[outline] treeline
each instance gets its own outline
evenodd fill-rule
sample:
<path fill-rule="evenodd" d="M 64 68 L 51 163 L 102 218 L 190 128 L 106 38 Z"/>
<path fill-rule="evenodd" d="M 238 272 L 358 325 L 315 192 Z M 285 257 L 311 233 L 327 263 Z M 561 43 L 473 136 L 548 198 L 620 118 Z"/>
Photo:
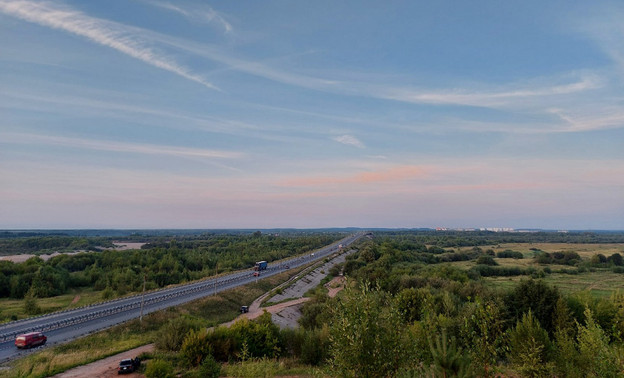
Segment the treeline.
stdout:
<path fill-rule="evenodd" d="M 42 253 L 58 251 L 64 251 L 87 250 L 94 251 L 106 248 L 113 247 L 113 243 L 109 238 L 97 237 L 82 237 L 62 236 L 37 236 L 13 238 L 0 238 L 0 254 L 4 255 L 32 253 Z"/>
<path fill-rule="evenodd" d="M 8 297 L 20 299 L 26 297 L 49 297 L 67 293 L 70 289 L 90 287 L 96 290 L 102 290 L 105 299 L 142 289 L 144 275 L 146 279 L 146 288 L 152 289 L 193 280 L 228 271 L 252 267 L 255 261 L 262 260 L 272 261 L 319 248 L 339 239 L 343 234 L 325 234 L 291 237 L 285 237 L 255 233 L 251 235 L 218 235 L 208 236 L 203 240 L 196 239 L 190 240 L 179 239 L 153 243 L 146 249 L 122 251 L 107 250 L 102 252 L 84 253 L 73 255 L 59 255 L 44 261 L 38 257 L 34 257 L 23 263 L 0 261 L 0 297 Z"/>
<path fill-rule="evenodd" d="M 554 232 L 502 232 L 480 231 L 430 231 L 420 230 L 418 231 L 391 231 L 375 234 L 379 238 L 393 246 L 393 248 L 404 250 L 413 248 L 422 245 L 434 245 L 440 247 L 459 247 L 491 245 L 509 243 L 569 243 L 573 244 L 582 243 L 586 244 L 607 243 L 624 243 L 624 232 L 570 232 L 566 233 Z"/>

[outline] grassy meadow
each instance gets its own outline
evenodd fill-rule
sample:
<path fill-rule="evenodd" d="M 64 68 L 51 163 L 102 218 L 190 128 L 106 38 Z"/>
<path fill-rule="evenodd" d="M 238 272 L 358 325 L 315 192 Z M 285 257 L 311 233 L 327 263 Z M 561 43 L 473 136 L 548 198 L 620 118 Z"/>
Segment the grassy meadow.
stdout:
<path fill-rule="evenodd" d="M 624 244 L 580 244 L 558 243 L 510 243 L 479 247 L 484 251 L 491 249 L 496 253 L 508 250 L 520 252 L 524 255 L 524 259 L 502 258 L 493 258 L 502 267 L 535 268 L 538 272 L 547 267 L 553 272 L 543 276 L 543 280 L 550 284 L 555 285 L 564 293 L 568 294 L 587 291 L 594 297 L 608 297 L 616 291 L 624 292 L 624 275 L 612 272 L 609 268 L 598 268 L 590 267 L 584 272 L 578 272 L 575 266 L 552 264 L 539 264 L 533 259 L 539 251 L 551 253 L 556 252 L 576 252 L 586 263 L 595 255 L 600 254 L 608 257 L 615 253 L 624 254 Z M 490 286 L 504 290 L 511 288 L 519 281 L 526 278 L 526 276 L 515 276 L 513 277 L 485 277 L 484 279 Z M 467 270 L 476 265 L 476 261 L 461 261 L 448 264 Z M 469 251 L 473 247 L 458 248 L 459 251 Z M 562 271 L 572 272 L 574 273 L 561 273 Z"/>

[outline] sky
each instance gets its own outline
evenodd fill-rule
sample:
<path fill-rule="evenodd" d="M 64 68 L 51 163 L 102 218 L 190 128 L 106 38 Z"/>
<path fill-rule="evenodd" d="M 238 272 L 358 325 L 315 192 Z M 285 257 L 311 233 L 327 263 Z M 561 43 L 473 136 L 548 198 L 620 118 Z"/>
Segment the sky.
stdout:
<path fill-rule="evenodd" d="M 64 1 L 0 0 L 0 229 L 71 228 L 139 228 L 496 227 L 566 229 L 624 229 L 624 4 L 620 1 L 382 1 L 274 0 L 260 1 L 150 0 Z"/>

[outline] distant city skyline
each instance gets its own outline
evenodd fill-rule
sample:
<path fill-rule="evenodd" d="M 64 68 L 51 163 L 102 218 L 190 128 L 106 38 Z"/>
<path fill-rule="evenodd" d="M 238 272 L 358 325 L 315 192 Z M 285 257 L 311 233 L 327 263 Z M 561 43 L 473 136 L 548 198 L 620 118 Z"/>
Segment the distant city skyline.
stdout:
<path fill-rule="evenodd" d="M 624 14 L 624 3 L 610 1 L 434 2 L 321 1 L 317 2 L 246 1 L 228 2 L 145 0 L 75 1 L 0 0 L 0 229 L 151 228 L 237 229 L 358 227 L 365 228 L 533 228 L 571 230 L 624 230 Z"/>

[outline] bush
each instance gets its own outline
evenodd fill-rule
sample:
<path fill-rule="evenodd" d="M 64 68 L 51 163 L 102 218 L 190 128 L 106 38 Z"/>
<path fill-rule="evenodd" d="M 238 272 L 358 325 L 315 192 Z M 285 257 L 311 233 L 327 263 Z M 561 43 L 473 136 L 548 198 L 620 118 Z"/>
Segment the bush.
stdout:
<path fill-rule="evenodd" d="M 551 335 L 554 331 L 553 326 L 553 316 L 556 304 L 560 296 L 557 289 L 548 285 L 540 280 L 529 279 L 523 281 L 507 294 L 504 299 L 508 314 L 511 321 L 516 322 L 522 318 L 522 316 L 530 310 L 543 328 L 547 330 Z"/>
<path fill-rule="evenodd" d="M 477 265 L 469 270 L 468 274 L 471 278 L 475 279 L 479 277 L 485 277 L 508 276 L 512 276 L 525 275 L 530 274 L 530 272 L 519 267 L 497 267 L 486 265 Z"/>
<path fill-rule="evenodd" d="M 207 331 L 203 329 L 199 331 L 190 330 L 183 341 L 180 352 L 185 361 L 191 366 L 196 367 L 201 363 L 206 356 L 210 354 L 210 345 L 207 341 Z"/>
<path fill-rule="evenodd" d="M 221 371 L 221 365 L 215 360 L 213 356 L 209 354 L 205 357 L 200 366 L 199 371 L 201 377 L 208 378 L 219 378 Z"/>
<path fill-rule="evenodd" d="M 170 378 L 175 377 L 174 373 L 173 368 L 168 362 L 158 359 L 150 361 L 147 365 L 145 372 L 145 376 L 148 378 Z"/>
<path fill-rule="evenodd" d="M 607 259 L 608 261 L 609 262 L 616 266 L 620 266 L 624 265 L 624 258 L 618 253 L 614 253 Z"/>
<path fill-rule="evenodd" d="M 549 253 L 544 252 L 542 253 L 536 254 L 535 259 L 535 261 L 539 264 L 549 264 L 553 263 L 553 259 Z"/>
<path fill-rule="evenodd" d="M 158 349 L 168 351 L 179 351 L 183 343 L 186 336 L 191 329 L 197 330 L 199 327 L 186 317 L 173 318 L 163 327 L 159 330 L 155 344 Z"/>
<path fill-rule="evenodd" d="M 476 261 L 477 264 L 482 265 L 495 266 L 499 264 L 491 257 L 492 256 L 487 255 L 481 255 Z"/>
<path fill-rule="evenodd" d="M 324 328 L 305 331 L 303 342 L 301 345 L 301 361 L 306 364 L 311 365 L 320 365 L 328 360 L 330 347 L 329 336 L 329 330 L 327 326 L 322 327 Z"/>
<path fill-rule="evenodd" d="M 509 250 L 504 250 L 506 251 L 498 252 L 496 255 L 496 257 L 501 258 L 506 258 L 523 259 L 524 255 L 520 252 Z"/>

